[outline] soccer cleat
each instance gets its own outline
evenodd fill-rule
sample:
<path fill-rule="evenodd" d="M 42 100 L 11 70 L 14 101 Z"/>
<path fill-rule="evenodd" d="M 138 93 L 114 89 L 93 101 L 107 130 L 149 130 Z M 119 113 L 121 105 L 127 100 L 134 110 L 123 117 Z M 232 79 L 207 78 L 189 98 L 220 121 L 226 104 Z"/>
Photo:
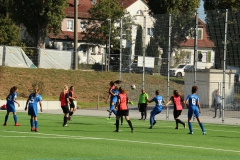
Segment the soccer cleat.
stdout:
<path fill-rule="evenodd" d="M 35 131 L 35 128 L 31 128 L 31 131 Z"/>
<path fill-rule="evenodd" d="M 135 104 L 131 101 L 130 100 L 129 104 L 133 105 Z"/>
<path fill-rule="evenodd" d="M 120 124 L 123 125 L 123 123 Z"/>
<path fill-rule="evenodd" d="M 109 117 L 105 119 L 110 120 L 112 119 Z"/>
<path fill-rule="evenodd" d="M 19 126 L 21 125 L 17 122 L 16 121 L 15 126 Z"/>
<path fill-rule="evenodd" d="M 203 132 L 203 135 L 207 135 L 207 133 L 205 132 Z"/>
<path fill-rule="evenodd" d="M 216 116 L 212 117 L 215 118 L 216 118 Z"/>
<path fill-rule="evenodd" d="M 193 134 L 193 132 L 189 132 L 188 134 Z"/>
<path fill-rule="evenodd" d="M 131 130 L 131 133 L 135 132 L 133 131 L 135 130 Z"/>
<path fill-rule="evenodd" d="M 153 125 L 153 127 L 156 123 L 156 120 L 154 120 Z"/>
<path fill-rule="evenodd" d="M 38 132 L 38 128 L 37 129 L 36 127 L 35 132 Z"/>
<path fill-rule="evenodd" d="M 63 123 L 63 127 L 68 127 L 68 125 L 66 124 L 64 125 Z"/>
<path fill-rule="evenodd" d="M 3 126 L 8 126 L 8 124 L 6 123 L 4 123 Z"/>
<path fill-rule="evenodd" d="M 176 130 L 178 130 L 178 127 L 175 127 Z"/>
<path fill-rule="evenodd" d="M 147 129 L 152 129 L 152 126 L 151 126 Z"/>
<path fill-rule="evenodd" d="M 143 120 L 143 118 L 142 118 L 138 120 Z"/>

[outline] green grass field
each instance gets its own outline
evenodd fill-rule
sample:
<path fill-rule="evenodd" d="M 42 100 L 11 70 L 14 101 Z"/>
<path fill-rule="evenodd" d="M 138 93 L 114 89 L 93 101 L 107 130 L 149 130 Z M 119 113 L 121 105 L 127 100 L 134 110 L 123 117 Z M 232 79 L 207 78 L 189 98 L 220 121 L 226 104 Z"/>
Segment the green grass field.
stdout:
<path fill-rule="evenodd" d="M 131 133 L 126 121 L 120 127 L 120 133 L 113 132 L 115 129 L 115 118 L 109 121 L 102 117 L 80 116 L 74 116 L 72 121 L 68 122 L 69 127 L 62 127 L 63 115 L 43 114 L 39 114 L 39 132 L 30 132 L 29 117 L 26 113 L 17 113 L 21 126 L 15 128 L 12 115 L 9 117 L 8 126 L 0 126 L 0 160 L 78 160 L 82 159 L 86 160 L 97 159 L 95 160 L 116 159 L 167 159 L 200 159 L 198 160 L 207 159 L 225 160 L 230 159 L 240 159 L 240 147 L 239 143 L 240 137 L 240 131 L 239 126 L 233 125 L 204 124 L 208 135 L 203 135 L 198 124 L 193 122 L 194 135 L 188 135 L 188 128 L 185 129 L 181 127 L 175 131 L 175 122 L 158 120 L 156 124 L 152 130 L 148 129 L 149 125 L 149 121 L 140 121 L 136 119 L 132 119 L 132 123 L 134 127 L 134 133 Z M 0 118 L 4 121 L 5 112 L 0 112 Z"/>

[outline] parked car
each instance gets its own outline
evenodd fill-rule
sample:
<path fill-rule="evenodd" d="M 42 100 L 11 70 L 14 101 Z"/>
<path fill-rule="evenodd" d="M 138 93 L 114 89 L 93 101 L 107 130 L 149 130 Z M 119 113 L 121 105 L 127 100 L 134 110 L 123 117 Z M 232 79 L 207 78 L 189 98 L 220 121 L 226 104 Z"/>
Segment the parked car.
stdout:
<path fill-rule="evenodd" d="M 170 71 L 170 76 L 181 77 L 183 77 L 185 74 L 184 69 L 189 69 L 193 66 L 192 65 L 186 64 L 181 64 L 179 65 L 175 68 L 171 68 Z"/>

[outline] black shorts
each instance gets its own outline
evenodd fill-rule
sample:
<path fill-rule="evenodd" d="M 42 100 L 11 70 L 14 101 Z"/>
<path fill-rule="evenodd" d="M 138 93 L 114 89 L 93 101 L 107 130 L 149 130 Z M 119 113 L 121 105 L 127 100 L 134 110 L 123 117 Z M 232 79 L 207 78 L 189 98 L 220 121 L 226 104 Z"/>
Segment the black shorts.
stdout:
<path fill-rule="evenodd" d="M 182 111 L 183 110 L 174 110 L 173 113 L 174 118 L 177 118 L 181 115 Z"/>
<path fill-rule="evenodd" d="M 70 104 L 70 108 L 75 108 L 75 106 L 74 102 L 71 102 Z"/>
<path fill-rule="evenodd" d="M 146 112 L 147 104 L 146 103 L 143 103 L 139 104 L 139 112 Z"/>
<path fill-rule="evenodd" d="M 129 116 L 129 110 L 118 110 L 117 112 L 117 116 Z"/>
<path fill-rule="evenodd" d="M 61 106 L 61 107 L 63 111 L 63 113 L 67 114 L 68 113 L 70 112 L 69 109 L 68 105 L 64 106 Z"/>

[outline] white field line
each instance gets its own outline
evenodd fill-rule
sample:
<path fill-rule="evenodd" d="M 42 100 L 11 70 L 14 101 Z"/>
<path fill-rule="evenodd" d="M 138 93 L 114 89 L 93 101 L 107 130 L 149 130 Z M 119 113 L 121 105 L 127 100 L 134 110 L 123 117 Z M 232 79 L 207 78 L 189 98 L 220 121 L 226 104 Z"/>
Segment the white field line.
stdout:
<path fill-rule="evenodd" d="M 9 132 L 22 134 L 26 134 L 37 135 L 35 134 L 41 135 L 41 137 L 37 136 L 8 136 L 0 135 L 0 137 L 8 138 L 6 137 L 15 138 L 30 138 L 30 137 L 42 139 L 48 138 L 49 139 L 59 139 L 63 138 L 70 139 L 74 139 L 79 140 L 77 139 L 92 140 L 101 140 L 119 142 L 135 143 L 142 144 L 160 145 L 163 146 L 179 147 L 186 148 L 192 148 L 206 150 L 210 150 L 226 152 L 240 153 L 240 150 L 231 150 L 216 148 L 210 148 L 194 146 L 189 146 L 173 144 L 169 144 L 157 142 L 150 142 L 125 140 L 114 139 L 102 138 L 94 137 L 76 136 L 63 135 L 53 134 L 38 133 L 28 132 L 8 131 L 4 130 L 0 130 L 0 132 Z M 55 136 L 53 137 L 48 137 L 50 136 Z"/>
<path fill-rule="evenodd" d="M 206 132 L 209 131 L 217 132 L 230 133 L 236 133 L 240 134 L 240 131 L 223 130 L 221 130 L 209 129 L 209 127 L 205 127 L 204 125 Z M 141 123 L 134 123 L 133 126 L 142 126 L 146 127 L 146 130 L 150 125 L 151 124 Z M 196 127 L 193 127 L 193 130 L 201 130 L 200 126 L 197 123 Z M 160 123 L 162 122 L 158 123 L 154 126 L 154 128 L 157 127 L 162 126 L 160 125 L 165 123 L 164 122 Z M 183 129 L 184 130 L 183 126 L 180 123 L 179 125 L 179 130 Z M 175 126 L 168 126 L 164 125 L 164 127 L 173 128 L 174 130 Z M 185 129 L 188 133 L 188 125 L 186 122 L 186 129 Z M 109 122 L 107 123 L 113 124 L 116 122 Z M 122 124 L 124 125 L 128 125 L 127 122 L 125 123 Z M 119 125 L 120 127 L 121 129 L 121 125 Z M 195 125 L 196 124 L 192 125 L 195 126 Z"/>

